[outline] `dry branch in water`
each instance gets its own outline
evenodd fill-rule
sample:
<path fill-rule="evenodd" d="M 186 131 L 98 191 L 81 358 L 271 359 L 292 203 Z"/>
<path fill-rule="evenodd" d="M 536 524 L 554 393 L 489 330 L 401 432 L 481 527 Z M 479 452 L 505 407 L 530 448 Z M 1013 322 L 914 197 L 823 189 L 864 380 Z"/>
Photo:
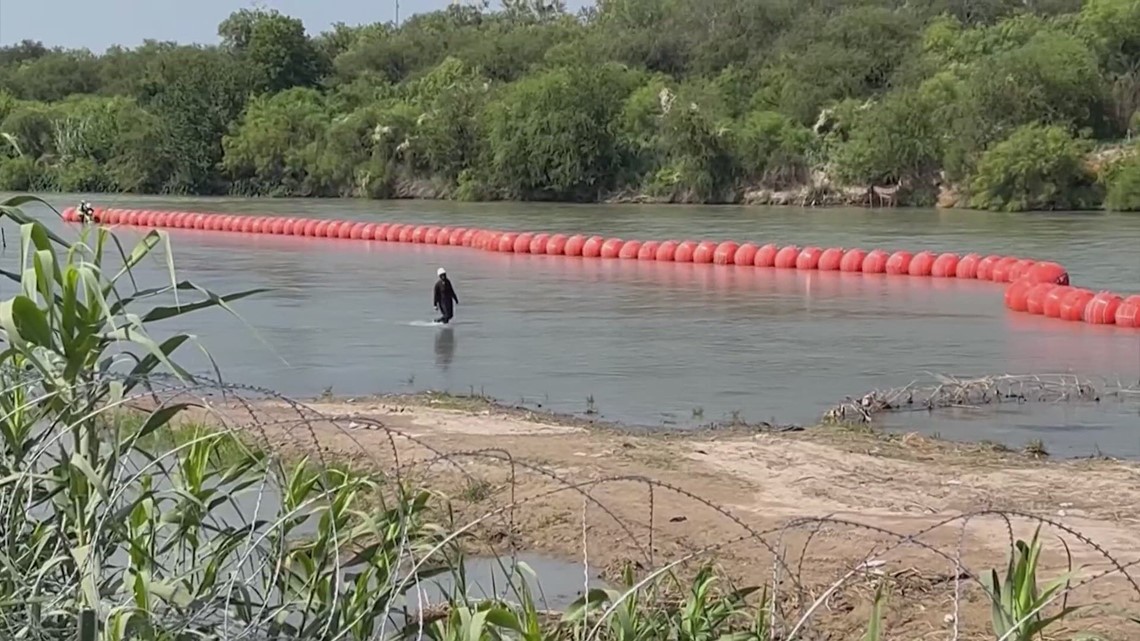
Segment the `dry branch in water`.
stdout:
<path fill-rule="evenodd" d="M 871 423 L 876 414 L 888 412 L 926 411 L 950 408 L 974 408 L 1003 403 L 1026 403 L 1099 402 L 1110 400 L 1125 402 L 1140 402 L 1140 384 L 1127 385 L 1120 381 L 1096 380 L 1067 374 L 1045 375 L 1022 375 L 1002 374 L 969 379 L 940 375 L 931 375 L 934 380 L 930 382 L 913 381 L 907 385 L 899 388 L 871 391 L 856 399 L 849 397 L 825 413 L 824 423 Z"/>

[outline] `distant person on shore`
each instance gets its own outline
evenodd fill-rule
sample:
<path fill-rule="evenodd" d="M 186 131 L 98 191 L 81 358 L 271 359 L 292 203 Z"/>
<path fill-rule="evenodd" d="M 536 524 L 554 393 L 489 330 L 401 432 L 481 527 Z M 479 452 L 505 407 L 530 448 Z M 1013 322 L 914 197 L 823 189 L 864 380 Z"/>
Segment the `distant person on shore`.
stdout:
<path fill-rule="evenodd" d="M 438 279 L 435 284 L 434 289 L 434 307 L 442 314 L 435 322 L 444 324 L 448 324 L 454 315 L 454 305 L 459 302 L 451 281 L 449 280 L 445 270 L 442 267 L 437 270 Z"/>
<path fill-rule="evenodd" d="M 82 200 L 77 209 L 79 216 L 79 220 L 84 223 L 90 223 L 94 221 L 94 208 L 86 200 Z"/>

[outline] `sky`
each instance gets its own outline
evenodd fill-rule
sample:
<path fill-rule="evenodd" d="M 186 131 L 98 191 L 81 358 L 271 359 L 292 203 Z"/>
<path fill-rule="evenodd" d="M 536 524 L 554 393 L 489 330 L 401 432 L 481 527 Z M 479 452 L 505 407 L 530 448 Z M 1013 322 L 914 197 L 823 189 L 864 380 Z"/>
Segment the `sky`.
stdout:
<path fill-rule="evenodd" d="M 396 18 L 396 0 L 211 0 L 0 0 L 0 45 L 9 45 L 25 39 L 42 41 L 46 46 L 86 47 L 98 53 L 113 45 L 136 46 L 146 39 L 207 44 L 217 42 L 216 26 L 234 10 L 262 6 L 302 19 L 311 34 L 319 33 L 338 21 L 353 24 L 391 21 Z M 445 8 L 452 0 L 398 0 L 401 19 L 413 14 Z M 575 11 L 589 0 L 567 0 L 567 8 Z"/>

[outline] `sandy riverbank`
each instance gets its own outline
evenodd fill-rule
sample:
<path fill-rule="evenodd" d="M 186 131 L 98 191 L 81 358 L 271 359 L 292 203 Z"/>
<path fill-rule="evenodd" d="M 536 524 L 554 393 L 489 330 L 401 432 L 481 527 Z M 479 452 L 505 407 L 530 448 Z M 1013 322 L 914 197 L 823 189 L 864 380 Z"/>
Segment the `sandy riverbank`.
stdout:
<path fill-rule="evenodd" d="M 956 444 L 913 436 L 891 437 L 866 430 L 819 429 L 782 433 L 720 429 L 686 434 L 650 435 L 451 397 L 418 396 L 310 402 L 304 418 L 282 402 L 258 402 L 247 409 L 223 404 L 212 415 L 265 438 L 274 447 L 390 472 L 394 469 L 454 498 L 462 523 L 483 518 L 472 530 L 480 542 L 501 552 L 512 547 L 582 560 L 613 576 L 626 561 L 655 568 L 715 545 L 709 555 L 730 576 L 749 585 L 770 582 L 777 548 L 812 600 L 864 558 L 873 558 L 872 571 L 892 577 L 888 639 L 950 638 L 954 598 L 955 555 L 959 548 L 964 569 L 978 574 L 1006 567 L 1009 550 L 1008 526 L 1000 516 L 978 517 L 964 525 L 960 515 L 986 509 L 1022 512 L 1056 520 L 1080 534 L 1045 527 L 1042 584 L 1065 568 L 1063 536 L 1085 578 L 1113 567 L 1089 542 L 1094 542 L 1124 564 L 1140 560 L 1140 465 L 1110 460 L 1050 461 L 975 445 Z M 1136 638 L 1140 627 L 1125 620 L 1140 615 L 1140 600 L 1127 580 L 1118 574 L 1077 589 L 1069 602 L 1101 604 L 1070 620 L 1074 630 L 1097 630 L 1114 639 Z M 873 580 L 863 575 L 836 592 L 820 612 L 833 639 L 851 638 L 866 625 Z M 960 619 L 964 638 L 990 638 L 989 605 L 980 589 L 964 581 Z M 911 536 L 932 527 L 920 540 L 930 548 L 893 545 L 894 535 Z M 1029 538 L 1036 523 L 1020 518 L 1013 523 L 1017 536 Z M 787 529 L 798 520 L 809 520 L 801 528 Z M 821 516 L 835 520 L 822 524 L 810 521 Z"/>

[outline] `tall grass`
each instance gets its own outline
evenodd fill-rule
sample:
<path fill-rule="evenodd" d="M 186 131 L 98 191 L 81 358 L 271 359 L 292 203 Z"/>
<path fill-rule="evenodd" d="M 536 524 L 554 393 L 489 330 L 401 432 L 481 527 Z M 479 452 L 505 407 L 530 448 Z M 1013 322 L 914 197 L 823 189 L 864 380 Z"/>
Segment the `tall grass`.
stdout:
<path fill-rule="evenodd" d="M 768 589 L 726 587 L 710 568 L 683 582 L 665 568 L 642 578 L 627 569 L 621 589 L 591 590 L 563 612 L 541 612 L 530 590 L 535 577 L 522 565 L 512 600 L 467 598 L 460 529 L 441 516 L 450 513 L 444 498 L 393 477 L 321 465 L 307 459 L 288 461 L 223 431 L 176 426 L 176 420 L 194 401 L 165 402 L 135 418 L 124 412 L 125 401 L 159 385 L 161 372 L 189 387 L 196 379 L 178 364 L 178 353 L 192 338 L 178 331 L 161 341 L 150 337 L 149 328 L 208 309 L 232 311 L 229 304 L 259 291 L 220 295 L 176 278 L 167 235 L 155 229 L 127 251 L 106 228 L 84 228 L 74 241 L 59 237 L 20 208 L 38 199 L 18 197 L 0 205 L 0 216 L 20 226 L 18 269 L 0 272 L 19 286 L 0 308 L 0 638 L 63 641 L 176 641 L 238 639 L 348 641 L 429 637 L 439 641 L 514 640 L 737 641 L 805 638 L 814 606 L 793 623 L 778 626 Z M 1072 610 L 1042 618 L 1040 612 L 1061 593 L 1056 586 L 1036 592 L 1037 540 L 1019 546 L 1003 583 L 993 574 L 994 632 L 1003 641 L 1032 639 Z M 443 611 L 410 613 L 408 591 L 441 572 L 450 574 L 457 586 Z M 140 290 L 132 270 L 156 250 L 163 250 L 170 283 Z M 885 592 L 880 584 L 864 639 L 883 638 Z"/>

